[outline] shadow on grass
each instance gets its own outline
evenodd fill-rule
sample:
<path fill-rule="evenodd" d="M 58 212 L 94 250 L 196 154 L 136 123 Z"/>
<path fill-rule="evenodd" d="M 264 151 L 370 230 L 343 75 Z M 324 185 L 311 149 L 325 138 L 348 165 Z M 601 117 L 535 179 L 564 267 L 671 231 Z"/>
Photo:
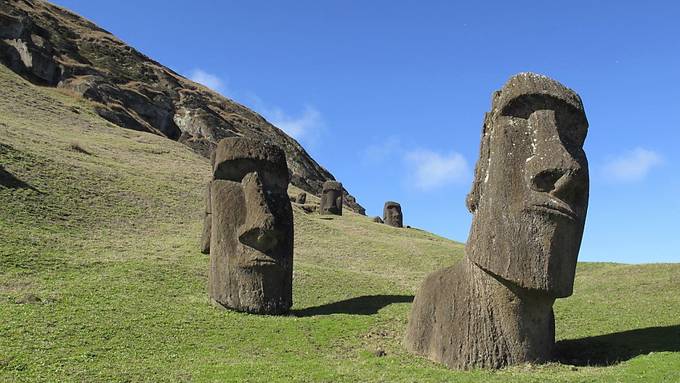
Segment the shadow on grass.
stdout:
<path fill-rule="evenodd" d="M 336 314 L 372 315 L 377 313 L 380 309 L 394 303 L 411 303 L 415 297 L 411 295 L 372 295 L 370 296 L 362 296 L 328 304 L 293 311 L 294 316 L 301 317 Z"/>
<path fill-rule="evenodd" d="M 0 186 L 13 189 L 25 188 L 36 191 L 38 190 L 27 183 L 21 180 L 12 174 L 7 171 L 0 165 Z"/>
<path fill-rule="evenodd" d="M 639 355 L 644 355 L 653 352 L 680 352 L 680 325 L 644 328 L 578 339 L 559 341 L 556 345 L 556 351 L 557 361 L 566 364 L 581 366 L 604 366 L 613 365 L 633 358 Z"/>

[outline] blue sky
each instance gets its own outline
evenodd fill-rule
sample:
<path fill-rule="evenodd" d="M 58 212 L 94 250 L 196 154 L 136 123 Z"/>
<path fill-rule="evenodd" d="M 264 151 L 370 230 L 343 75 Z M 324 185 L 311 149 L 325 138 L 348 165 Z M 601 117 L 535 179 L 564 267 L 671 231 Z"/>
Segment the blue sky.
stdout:
<path fill-rule="evenodd" d="M 590 125 L 585 147 L 591 170 L 591 196 L 580 261 L 651 262 L 680 262 L 680 181 L 678 173 L 680 122 L 680 3 L 672 1 L 574 1 L 570 2 L 504 1 L 470 2 L 434 1 L 191 1 L 166 0 L 124 1 L 56 0 L 60 4 L 88 18 L 151 57 L 178 72 L 195 79 L 252 108 L 297 138 L 316 160 L 331 171 L 366 207 L 368 215 L 380 215 L 385 200 L 401 201 L 406 224 L 465 242 L 472 219 L 464 205 L 478 151 L 483 115 L 490 106 L 491 95 L 514 73 L 532 71 L 548 75 L 577 91 L 583 99 Z"/>

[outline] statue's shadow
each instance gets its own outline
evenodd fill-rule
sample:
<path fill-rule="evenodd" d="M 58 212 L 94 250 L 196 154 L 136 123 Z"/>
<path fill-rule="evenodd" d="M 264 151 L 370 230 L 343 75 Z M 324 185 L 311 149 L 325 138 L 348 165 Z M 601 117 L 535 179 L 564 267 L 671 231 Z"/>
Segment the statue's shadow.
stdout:
<path fill-rule="evenodd" d="M 0 186 L 12 189 L 29 189 L 37 191 L 34 187 L 23 181 L 18 178 L 11 173 L 7 171 L 0 165 Z"/>
<path fill-rule="evenodd" d="M 411 295 L 370 295 L 368 296 L 361 296 L 336 302 L 292 311 L 293 315 L 299 317 L 317 316 L 321 315 L 340 314 L 365 315 L 371 315 L 375 314 L 381 309 L 393 303 L 411 303 L 415 297 Z"/>
<path fill-rule="evenodd" d="M 561 341 L 556 343 L 556 353 L 557 361 L 566 364 L 581 366 L 604 366 L 613 365 L 633 358 L 639 355 L 644 355 L 654 352 L 680 352 L 680 325 L 662 327 L 651 327 L 620 332 L 597 336 Z"/>

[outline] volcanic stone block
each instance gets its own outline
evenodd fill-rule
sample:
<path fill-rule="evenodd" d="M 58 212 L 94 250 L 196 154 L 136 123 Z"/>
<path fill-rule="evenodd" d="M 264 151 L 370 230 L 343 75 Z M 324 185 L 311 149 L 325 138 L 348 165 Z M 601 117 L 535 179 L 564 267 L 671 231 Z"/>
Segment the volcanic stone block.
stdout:
<path fill-rule="evenodd" d="M 386 224 L 391 226 L 400 228 L 403 227 L 403 217 L 401 207 L 399 203 L 393 201 L 389 201 L 385 203 L 383 213 L 383 219 Z"/>
<path fill-rule="evenodd" d="M 205 204 L 206 208 L 204 214 L 204 220 L 203 231 L 201 239 L 201 252 L 204 254 L 209 254 L 210 250 L 210 239 L 212 220 L 211 211 L 210 182 L 206 188 L 205 199 Z"/>
<path fill-rule="evenodd" d="M 407 349 L 453 368 L 498 368 L 508 365 L 551 360 L 554 343 L 554 319 L 552 308 L 555 299 L 571 295 L 588 202 L 589 179 L 587 162 L 583 147 L 588 125 L 580 97 L 575 92 L 544 76 L 523 72 L 511 78 L 502 89 L 494 94 L 491 111 L 485 115 L 480 152 L 472 188 L 466 202 L 474 217 L 462 262 L 429 275 L 414 299 L 405 340 Z"/>
<path fill-rule="evenodd" d="M 227 138 L 220 141 L 217 146 L 213 180 L 210 193 L 212 212 L 212 221 L 210 251 L 211 261 L 209 276 L 209 295 L 214 302 L 224 307 L 245 312 L 265 314 L 282 314 L 287 312 L 292 304 L 293 236 L 293 213 L 287 194 L 289 178 L 284 152 L 276 146 L 264 142 L 241 138 Z"/>
<path fill-rule="evenodd" d="M 342 183 L 335 181 L 324 181 L 320 205 L 320 214 L 342 215 L 343 190 Z"/>
<path fill-rule="evenodd" d="M 305 192 L 301 192 L 297 195 L 296 199 L 296 203 L 301 204 L 305 204 L 306 202 L 307 195 Z"/>

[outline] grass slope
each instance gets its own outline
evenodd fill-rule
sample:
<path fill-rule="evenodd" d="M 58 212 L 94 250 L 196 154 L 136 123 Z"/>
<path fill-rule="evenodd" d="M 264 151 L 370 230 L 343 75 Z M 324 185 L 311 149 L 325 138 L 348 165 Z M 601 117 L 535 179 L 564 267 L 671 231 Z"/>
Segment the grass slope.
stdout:
<path fill-rule="evenodd" d="M 327 219 L 295 209 L 294 314 L 286 317 L 255 316 L 216 309 L 208 304 L 206 289 L 208 257 L 198 252 L 204 184 L 209 177 L 209 163 L 181 145 L 150 134 L 120 129 L 97 117 L 88 103 L 56 90 L 32 86 L 0 66 L 0 327 L 0 382 L 43 382 L 66 381 L 109 382 L 312 381 L 459 382 L 480 381 L 503 382 L 680 381 L 680 265 L 579 264 L 574 297 L 556 302 L 557 335 L 564 360 L 541 366 L 526 365 L 498 371 L 452 371 L 406 352 L 401 344 L 411 300 L 421 280 L 429 272 L 462 258 L 462 245 L 416 229 L 397 229 L 372 223 L 369 218 L 353 214 Z M 378 358 L 373 352 L 380 347 L 387 355 Z"/>

